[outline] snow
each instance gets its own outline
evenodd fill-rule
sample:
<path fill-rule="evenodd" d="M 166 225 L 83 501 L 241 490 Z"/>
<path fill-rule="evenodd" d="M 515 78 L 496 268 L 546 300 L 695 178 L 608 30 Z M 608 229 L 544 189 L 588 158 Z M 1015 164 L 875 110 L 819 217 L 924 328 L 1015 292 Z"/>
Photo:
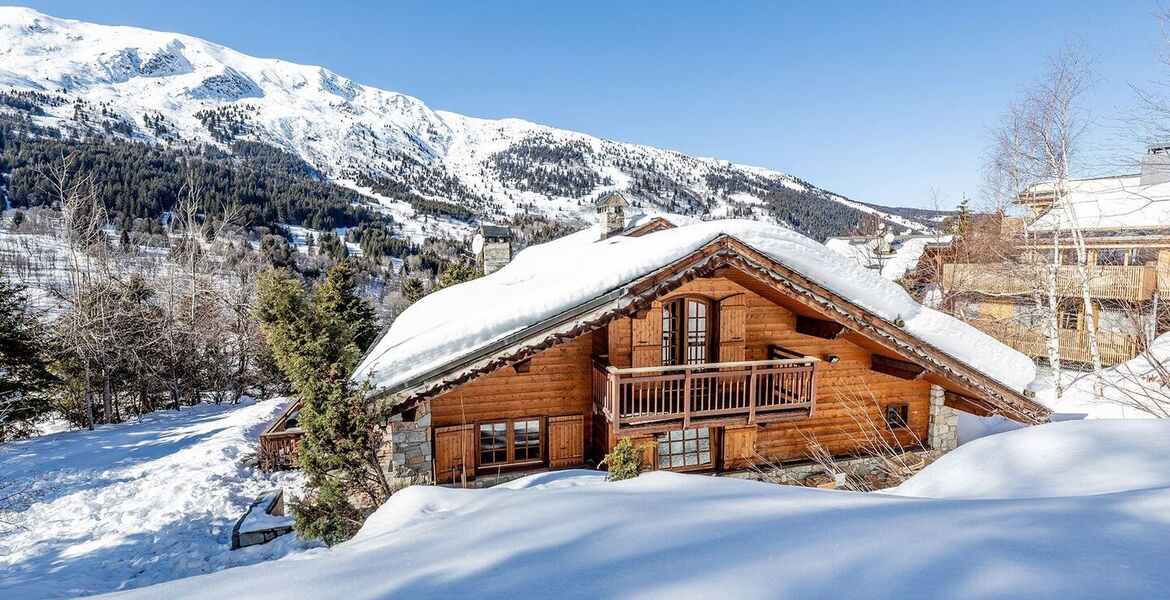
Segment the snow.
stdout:
<path fill-rule="evenodd" d="M 509 598 L 555 594 L 559 598 L 929 598 L 943 600 L 1109 598 L 1161 598 L 1170 584 L 1170 544 L 1170 422 L 1093 421 L 1047 425 L 999 435 L 960 447 L 890 494 L 801 488 L 701 475 L 655 472 L 622 482 L 606 482 L 597 472 L 571 471 L 538 475 L 495 488 L 475 490 L 414 486 L 396 494 L 369 519 L 356 538 L 328 550 L 132 591 L 119 598 L 267 598 L 342 597 L 354 600 L 425 597 Z"/>
<path fill-rule="evenodd" d="M 489 157 L 538 137 L 554 145 L 582 143 L 589 148 L 580 167 L 614 182 L 590 191 L 594 195 L 610 189 L 630 190 L 634 178 L 616 164 L 653 165 L 654 172 L 690 190 L 696 198 L 717 198 L 711 214 L 727 214 L 722 192 L 707 185 L 707 176 L 729 170 L 738 175 L 765 180 L 769 185 L 811 190 L 828 202 L 841 203 L 913 229 L 927 229 L 923 224 L 804 185 L 787 173 L 645 146 L 616 142 L 516 119 L 488 120 L 433 109 L 415 97 L 360 84 L 323 68 L 251 56 L 192 36 L 137 28 L 107 26 L 54 17 L 24 8 L 0 6 L 0 89 L 32 90 L 60 96 L 66 101 L 34 119 L 49 126 L 73 126 L 74 99 L 85 99 L 97 126 L 108 117 L 96 113 L 102 110 L 134 126 L 136 139 L 164 141 L 175 135 L 187 142 L 223 147 L 195 114 L 228 106 L 245 115 L 247 132 L 240 137 L 260 141 L 296 154 L 327 177 L 347 187 L 370 194 L 352 182 L 352 174 L 393 177 L 418 195 L 444 201 L 431 185 L 451 177 L 474 194 L 488 200 L 488 212 L 506 216 L 536 211 L 565 220 L 587 216 L 592 209 L 579 195 L 561 196 L 517 189 L 493 167 Z M 405 235 L 419 242 L 429 233 L 451 230 L 470 235 L 472 227 L 450 220 L 420 218 L 403 198 L 374 198 L 406 226 Z M 171 134 L 158 136 L 143 124 L 143 114 L 162 115 Z M 763 192 L 738 200 L 761 204 Z M 767 210 L 756 214 L 768 219 Z"/>
<path fill-rule="evenodd" d="M 244 464 L 245 457 L 254 451 L 260 431 L 285 408 L 285 401 L 245 401 L 238 405 L 204 405 L 150 414 L 130 423 L 56 433 L 0 447 L 0 481 L 21 487 L 29 486 L 33 496 L 28 506 L 0 516 L 0 522 L 11 520 L 13 527 L 0 526 L 0 598 L 60 598 L 140 587 L 163 581 L 278 558 L 300 549 L 300 544 L 291 534 L 264 545 L 230 551 L 231 528 L 256 497 L 272 488 L 285 488 L 287 501 L 302 491 L 301 475 L 295 472 L 267 474 Z"/>
<path fill-rule="evenodd" d="M 1170 381 L 1162 380 L 1162 374 L 1170 372 L 1170 331 L 1155 339 L 1145 352 L 1130 360 L 1103 370 L 1104 385 L 1100 396 L 1096 395 L 1094 378 L 1090 372 L 1066 369 L 1062 373 L 1062 380 L 1066 386 L 1060 399 L 1056 399 L 1051 372 L 1037 379 L 1035 384 L 1037 400 L 1055 412 L 1053 419 L 1090 418 L 1150 418 L 1155 416 L 1132 406 L 1135 400 L 1144 404 L 1160 403 L 1170 411 Z"/>
<path fill-rule="evenodd" d="M 1138 175 L 1069 181 L 1064 203 L 1054 207 L 1029 224 L 1028 229 L 1034 231 L 1050 231 L 1054 229 L 1066 229 L 1074 226 L 1090 230 L 1170 229 L 1170 182 L 1142 186 Z M 1038 185 L 1038 192 L 1047 188 Z"/>
<path fill-rule="evenodd" d="M 825 242 L 825 246 L 837 253 L 852 259 L 863 267 L 879 271 L 884 278 L 896 282 L 916 267 L 927 246 L 931 244 L 945 244 L 951 241 L 952 235 L 930 235 L 928 236 L 896 236 L 891 245 L 892 254 L 888 256 L 880 256 L 875 251 L 878 246 L 878 239 L 858 239 L 843 237 L 828 238 Z"/>
<path fill-rule="evenodd" d="M 1113 419 L 1059 422 L 981 438 L 945 455 L 890 493 L 906 496 L 937 498 L 1042 498 L 1083 496 L 1165 488 L 1170 488 L 1170 420 L 1138 420 Z"/>
<path fill-rule="evenodd" d="M 596 230 L 589 229 L 520 251 L 512 262 L 494 274 L 432 293 L 404 311 L 358 366 L 353 379 L 386 388 L 408 381 L 450 361 L 468 355 L 511 334 L 618 289 L 685 256 L 723 235 L 735 238 L 888 321 L 905 320 L 905 330 L 1019 392 L 1036 377 L 1033 361 L 972 327 L 917 303 L 900 287 L 810 239 L 785 228 L 751 221 L 726 220 L 692 223 L 634 238 L 619 235 L 599 242 Z"/>

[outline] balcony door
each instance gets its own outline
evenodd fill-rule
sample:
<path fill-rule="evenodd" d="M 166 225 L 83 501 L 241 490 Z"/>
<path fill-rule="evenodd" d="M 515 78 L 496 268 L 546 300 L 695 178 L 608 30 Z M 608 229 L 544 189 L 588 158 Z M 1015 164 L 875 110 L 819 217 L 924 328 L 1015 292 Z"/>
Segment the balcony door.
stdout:
<path fill-rule="evenodd" d="M 662 365 L 689 365 L 706 363 L 714 360 L 711 355 L 713 315 L 711 302 L 700 298 L 683 297 L 662 305 L 662 342 L 661 353 Z"/>

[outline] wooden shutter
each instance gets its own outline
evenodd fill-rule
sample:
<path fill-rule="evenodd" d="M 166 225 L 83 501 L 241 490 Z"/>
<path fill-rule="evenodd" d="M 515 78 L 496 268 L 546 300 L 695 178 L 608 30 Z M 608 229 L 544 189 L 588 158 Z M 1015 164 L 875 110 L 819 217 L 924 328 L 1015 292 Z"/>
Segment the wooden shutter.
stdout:
<path fill-rule="evenodd" d="M 728 428 L 724 430 L 723 441 L 723 468 L 744 468 L 751 465 L 756 454 L 755 446 L 758 428 L 754 426 L 735 428 Z"/>
<path fill-rule="evenodd" d="M 662 302 L 654 301 L 644 317 L 640 318 L 632 318 L 632 367 L 640 367 L 662 366 Z"/>
<path fill-rule="evenodd" d="M 746 297 L 743 293 L 723 299 L 719 304 L 719 362 L 726 362 L 744 361 L 746 357 L 745 343 L 746 339 Z"/>
<path fill-rule="evenodd" d="M 584 461 L 584 428 L 583 415 L 568 415 L 548 417 L 548 427 L 549 467 L 554 468 L 559 468 L 582 465 Z"/>
<path fill-rule="evenodd" d="M 435 477 L 437 483 L 443 483 L 462 480 L 462 476 L 465 468 L 468 479 L 474 476 L 476 444 L 476 432 L 475 425 L 463 425 L 435 429 L 434 442 Z"/>

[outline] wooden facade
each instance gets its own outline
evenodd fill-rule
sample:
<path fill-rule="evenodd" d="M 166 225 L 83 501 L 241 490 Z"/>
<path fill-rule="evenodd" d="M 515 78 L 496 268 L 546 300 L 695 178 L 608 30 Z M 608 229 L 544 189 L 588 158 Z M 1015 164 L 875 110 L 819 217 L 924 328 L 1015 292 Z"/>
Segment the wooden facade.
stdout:
<path fill-rule="evenodd" d="M 444 483 L 515 470 L 573 467 L 596 461 L 625 436 L 643 449 L 647 467 L 694 471 L 737 470 L 761 464 L 805 460 L 814 441 L 836 455 L 865 453 L 867 435 L 876 429 L 904 448 L 921 447 L 929 434 L 931 384 L 940 384 L 964 399 L 969 390 L 914 362 L 907 352 L 890 348 L 740 271 L 723 269 L 713 276 L 695 278 L 650 302 L 646 307 L 525 357 L 523 369 L 509 364 L 430 397 L 436 481 Z M 663 366 L 670 342 L 667 308 L 681 298 L 712 309 L 702 330 L 707 337 L 700 362 Z M 891 409 L 905 421 L 886 427 Z M 985 404 L 972 409 L 987 412 Z"/>

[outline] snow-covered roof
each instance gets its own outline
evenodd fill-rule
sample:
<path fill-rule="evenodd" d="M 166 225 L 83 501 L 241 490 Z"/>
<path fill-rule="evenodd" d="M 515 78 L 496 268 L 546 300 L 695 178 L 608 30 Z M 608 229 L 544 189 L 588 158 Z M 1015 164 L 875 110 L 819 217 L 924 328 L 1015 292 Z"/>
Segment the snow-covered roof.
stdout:
<path fill-rule="evenodd" d="M 378 391 L 397 388 L 548 320 L 622 290 L 624 286 L 672 264 L 721 237 L 731 237 L 887 322 L 904 321 L 902 329 L 1018 393 L 1035 378 L 1033 361 L 965 323 L 916 303 L 902 288 L 799 233 L 777 226 L 742 220 L 698 222 L 678 218 L 678 227 L 638 237 L 615 236 L 601 241 L 593 227 L 519 252 L 511 263 L 491 275 L 435 292 L 409 307 L 393 323 L 355 370 L 354 380 L 370 382 Z"/>
<path fill-rule="evenodd" d="M 824 243 L 826 247 L 852 260 L 861 266 L 878 272 L 888 280 L 895 281 L 904 276 L 916 266 L 928 246 L 939 244 L 949 244 L 953 236 L 949 234 L 943 235 L 927 235 L 895 236 L 890 245 L 890 254 L 881 254 L 877 251 L 881 241 L 871 236 L 855 237 L 830 237 Z"/>
<path fill-rule="evenodd" d="M 1067 183 L 1067 191 L 1062 201 L 1054 205 L 1028 225 L 1029 231 L 1047 231 L 1077 227 L 1084 230 L 1115 230 L 1170 229 L 1170 182 L 1141 186 L 1139 174 L 1126 176 L 1073 180 Z M 1051 185 L 1034 187 L 1034 192 L 1042 193 L 1051 190 Z"/>

